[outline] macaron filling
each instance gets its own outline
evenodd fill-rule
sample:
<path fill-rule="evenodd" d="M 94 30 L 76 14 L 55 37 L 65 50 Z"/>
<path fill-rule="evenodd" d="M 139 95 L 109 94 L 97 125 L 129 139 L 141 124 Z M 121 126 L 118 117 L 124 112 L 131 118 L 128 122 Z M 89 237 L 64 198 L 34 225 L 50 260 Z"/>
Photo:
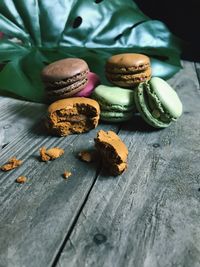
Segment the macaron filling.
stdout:
<path fill-rule="evenodd" d="M 62 87 L 56 90 L 51 90 L 47 91 L 47 95 L 61 95 L 72 91 L 73 89 L 73 92 L 77 92 L 74 90 L 78 90 L 78 93 L 82 88 L 82 87 L 86 86 L 86 85 L 88 81 L 86 77 L 85 79 L 79 80 L 71 84 L 66 85 L 65 87 Z"/>
<path fill-rule="evenodd" d="M 60 80 L 52 82 L 46 81 L 44 81 L 47 90 L 51 90 L 52 88 L 52 90 L 56 88 L 56 89 L 60 89 L 64 87 L 72 84 L 79 81 L 85 80 L 87 79 L 87 75 L 89 71 L 90 70 L 86 70 L 86 71 L 77 74 L 72 77 L 67 78 Z"/>

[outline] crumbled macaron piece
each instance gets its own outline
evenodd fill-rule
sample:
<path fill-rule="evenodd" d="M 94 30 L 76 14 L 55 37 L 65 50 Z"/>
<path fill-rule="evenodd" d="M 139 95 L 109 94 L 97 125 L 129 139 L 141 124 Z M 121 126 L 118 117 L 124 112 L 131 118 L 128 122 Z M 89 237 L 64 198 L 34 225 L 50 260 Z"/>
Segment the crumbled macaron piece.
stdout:
<path fill-rule="evenodd" d="M 71 172 L 67 171 L 66 170 L 63 174 L 63 176 L 66 180 L 68 178 L 73 174 Z"/>
<path fill-rule="evenodd" d="M 93 160 L 92 153 L 88 151 L 81 151 L 78 156 L 79 156 L 79 158 L 83 161 L 87 162 L 91 162 Z"/>
<path fill-rule="evenodd" d="M 27 182 L 27 178 L 24 176 L 19 176 L 16 180 L 16 182 L 21 184 Z"/>
<path fill-rule="evenodd" d="M 54 159 L 58 158 L 64 154 L 64 150 L 58 147 L 51 148 L 47 150 L 45 147 L 43 147 L 40 150 L 40 154 L 42 162 L 43 161 L 55 160 Z"/>
<path fill-rule="evenodd" d="M 102 130 L 101 130 L 97 133 L 97 137 L 93 140 L 95 141 L 95 146 L 97 150 L 101 156 L 103 167 L 108 170 L 109 173 L 114 176 L 122 174 L 127 168 L 127 164 L 128 150 L 125 144 L 115 132 L 111 131 L 106 132 Z"/>
<path fill-rule="evenodd" d="M 4 171 L 8 171 L 16 168 L 21 165 L 23 161 L 22 160 L 18 160 L 16 157 L 12 157 L 12 158 L 8 160 L 8 162 L 0 167 L 1 170 Z"/>

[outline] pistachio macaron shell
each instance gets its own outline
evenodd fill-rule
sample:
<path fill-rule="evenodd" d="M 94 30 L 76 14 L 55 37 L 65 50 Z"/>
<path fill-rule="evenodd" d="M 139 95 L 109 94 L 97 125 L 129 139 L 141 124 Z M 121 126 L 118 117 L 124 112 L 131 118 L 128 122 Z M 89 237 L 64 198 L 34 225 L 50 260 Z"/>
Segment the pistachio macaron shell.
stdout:
<path fill-rule="evenodd" d="M 182 109 L 182 104 L 175 90 L 164 80 L 158 77 L 153 77 L 150 81 L 150 87 L 152 91 L 156 96 L 165 110 L 172 116 L 173 120 L 175 120 L 181 116 L 183 108 Z"/>
<path fill-rule="evenodd" d="M 114 87 L 103 85 L 98 85 L 93 92 L 92 97 L 93 98 L 99 100 L 100 104 L 106 108 L 108 110 L 112 109 L 113 110 L 119 110 L 123 111 L 132 110 L 134 109 L 134 97 L 133 90 L 121 88 L 119 87 Z"/>
<path fill-rule="evenodd" d="M 134 95 L 135 101 L 136 106 L 143 119 L 150 125 L 156 128 L 164 128 L 170 126 L 171 122 L 177 120 L 181 116 L 182 112 L 182 104 L 177 94 L 171 86 L 165 81 L 157 77 L 153 77 L 150 81 L 145 83 L 141 83 L 134 91 Z"/>

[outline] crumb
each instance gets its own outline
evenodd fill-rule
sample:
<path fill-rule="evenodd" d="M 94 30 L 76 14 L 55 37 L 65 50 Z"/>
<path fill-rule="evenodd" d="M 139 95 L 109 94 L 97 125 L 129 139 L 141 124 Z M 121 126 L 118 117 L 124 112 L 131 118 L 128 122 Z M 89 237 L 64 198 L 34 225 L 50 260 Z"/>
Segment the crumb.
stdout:
<path fill-rule="evenodd" d="M 58 147 L 51 148 L 47 150 L 45 149 L 47 148 L 43 147 L 40 150 L 40 154 L 42 162 L 43 161 L 55 160 L 54 159 L 58 158 L 64 154 L 64 150 Z"/>
<path fill-rule="evenodd" d="M 16 180 L 17 183 L 25 183 L 27 180 L 28 179 L 24 176 L 19 176 Z"/>
<path fill-rule="evenodd" d="M 81 160 L 89 163 L 90 162 L 94 161 L 95 157 L 95 156 L 94 152 L 85 151 L 81 151 L 78 155 Z"/>
<path fill-rule="evenodd" d="M 64 178 L 66 179 L 72 175 L 72 173 L 68 171 L 65 171 L 63 175 Z"/>
<path fill-rule="evenodd" d="M 12 157 L 14 158 L 9 159 L 7 163 L 0 167 L 1 170 L 4 171 L 8 171 L 13 169 L 16 168 L 21 165 L 23 161 L 21 160 L 16 159 L 16 157 Z"/>

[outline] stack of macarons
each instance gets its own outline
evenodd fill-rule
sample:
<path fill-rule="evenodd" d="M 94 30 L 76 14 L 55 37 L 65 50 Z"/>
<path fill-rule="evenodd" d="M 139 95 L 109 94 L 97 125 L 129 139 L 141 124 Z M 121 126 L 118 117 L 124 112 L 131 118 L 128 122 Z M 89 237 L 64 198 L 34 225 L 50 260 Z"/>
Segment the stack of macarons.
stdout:
<path fill-rule="evenodd" d="M 100 82 L 99 77 L 94 73 L 90 72 L 88 65 L 83 59 L 77 58 L 66 58 L 54 62 L 48 65 L 43 69 L 41 74 L 42 80 L 44 84 L 46 93 L 46 100 L 49 102 L 53 102 L 57 100 L 76 96 L 89 97 L 93 90 Z"/>

